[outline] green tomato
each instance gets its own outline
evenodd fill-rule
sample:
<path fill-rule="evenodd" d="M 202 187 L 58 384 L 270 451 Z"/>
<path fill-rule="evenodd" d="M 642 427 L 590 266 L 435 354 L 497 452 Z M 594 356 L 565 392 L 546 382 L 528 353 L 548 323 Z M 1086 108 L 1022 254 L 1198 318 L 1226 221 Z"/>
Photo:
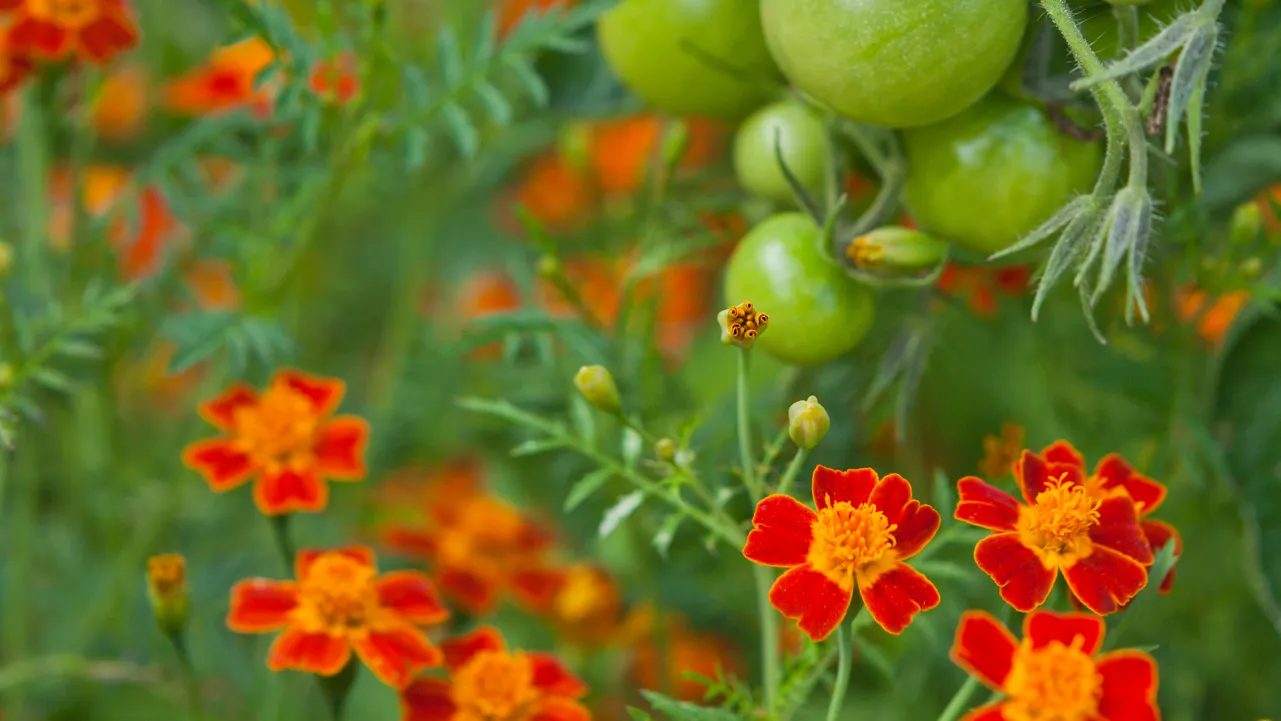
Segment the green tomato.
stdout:
<path fill-rule="evenodd" d="M 769 48 L 785 74 L 796 87 L 850 119 L 877 126 L 900 128 L 936 123 L 958 113 L 981 98 L 998 82 L 1018 51 L 1029 14 L 1027 0 L 790 0 L 761 0 L 761 15 Z"/>
<path fill-rule="evenodd" d="M 623 83 L 659 110 L 678 115 L 695 115 L 737 120 L 769 100 L 773 91 L 765 81 L 781 78 L 765 44 L 757 8 L 751 0 L 624 0 L 600 17 L 596 27 L 604 58 Z M 743 77 L 736 77 L 708 61 L 708 57 L 736 69 Z"/>
<path fill-rule="evenodd" d="M 960 115 L 936 125 L 903 131 L 903 141 L 910 172 L 903 196 L 916 222 L 924 229 L 969 250 L 985 254 L 1001 250 L 1040 225 L 1075 194 L 1089 189 L 1099 171 L 1101 156 L 1099 143 L 1084 143 L 1061 135 L 1039 107 L 995 92 Z"/>
<path fill-rule="evenodd" d="M 773 216 L 754 227 L 739 243 L 726 267 L 725 300 L 731 305 L 750 300 L 758 311 L 769 315 L 769 326 L 756 341 L 756 345 L 782 361 L 798 365 L 818 365 L 842 356 L 855 348 L 871 327 L 875 312 L 875 294 L 871 288 L 850 278 L 841 267 L 824 255 L 821 249 L 821 231 L 808 216 L 798 213 L 787 213 Z"/>
<path fill-rule="evenodd" d="M 782 201 L 792 200 L 793 194 L 778 162 L 775 151 L 776 134 L 783 158 L 789 170 L 804 187 L 811 190 L 821 187 L 826 163 L 825 127 L 819 113 L 798 101 L 783 101 L 762 108 L 747 119 L 738 129 L 734 143 L 733 162 L 739 182 L 748 192 L 761 197 Z"/>

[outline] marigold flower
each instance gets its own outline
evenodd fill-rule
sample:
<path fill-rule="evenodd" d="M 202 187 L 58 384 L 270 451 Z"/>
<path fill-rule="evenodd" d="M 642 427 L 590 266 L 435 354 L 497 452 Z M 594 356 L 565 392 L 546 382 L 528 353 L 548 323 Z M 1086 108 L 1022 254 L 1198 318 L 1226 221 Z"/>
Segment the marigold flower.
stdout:
<path fill-rule="evenodd" d="M 665 120 L 657 115 L 644 114 L 604 121 L 594 126 L 590 143 L 590 162 L 597 186 L 606 194 L 629 194 L 639 189 L 650 169 L 662 137 Z M 687 119 L 690 140 L 678 167 L 685 170 L 697 170 L 710 163 L 718 148 L 721 132 L 717 125 L 707 120 Z"/>
<path fill-rule="evenodd" d="M 196 116 L 225 112 L 244 107 L 252 107 L 257 116 L 264 117 L 271 113 L 273 91 L 270 83 L 256 88 L 255 83 L 257 76 L 275 61 L 275 52 L 263 38 L 252 37 L 214 51 L 205 64 L 169 81 L 164 90 L 164 104 L 170 111 L 183 115 Z"/>
<path fill-rule="evenodd" d="M 570 230 L 582 224 L 591 214 L 594 208 L 595 193 L 587 177 L 577 169 L 559 152 L 549 151 L 536 157 L 524 172 L 515 188 L 512 199 L 550 231 Z"/>
<path fill-rule="evenodd" d="M 937 606 L 941 598 L 931 581 L 904 562 L 922 550 L 939 529 L 940 517 L 936 509 L 912 499 L 911 484 L 896 473 L 880 478 L 871 468 L 837 471 L 819 465 L 812 475 L 812 495 L 818 513 L 793 498 L 775 493 L 759 502 L 753 517 L 754 528 L 748 536 L 743 556 L 760 564 L 789 568 L 772 586 L 769 596 L 772 605 L 786 617 L 799 619 L 798 627 L 816 641 L 826 638 L 844 619 L 856 588 L 873 619 L 892 635 L 903 632 L 917 613 Z"/>
<path fill-rule="evenodd" d="M 358 72 L 356 54 L 351 51 L 343 51 L 332 58 L 317 62 L 312 69 L 308 82 L 311 92 L 327 102 L 337 105 L 346 105 L 361 92 L 361 82 Z"/>
<path fill-rule="evenodd" d="M 581 648 L 594 649 L 627 642 L 639 637 L 649 625 L 649 609 L 642 607 L 629 612 L 625 609 L 624 599 L 616 581 L 606 569 L 596 564 L 582 562 L 551 570 L 548 575 L 550 592 L 542 595 L 542 601 L 536 610 L 563 639 Z"/>
<path fill-rule="evenodd" d="M 1231 291 L 1209 302 L 1206 292 L 1190 284 L 1179 288 L 1176 294 L 1176 310 L 1180 321 L 1187 323 L 1195 320 L 1198 335 L 1207 343 L 1213 346 L 1219 346 L 1239 314 L 1250 302 L 1251 294 L 1246 290 Z"/>
<path fill-rule="evenodd" d="M 987 435 L 983 439 L 984 457 L 979 465 L 979 472 L 986 478 L 1001 478 L 1010 472 L 1014 463 L 1020 458 L 1025 442 L 1025 431 L 1023 427 L 1010 421 L 1002 424 L 999 436 Z"/>
<path fill-rule="evenodd" d="M 680 617 L 671 617 L 666 620 L 660 643 L 654 632 L 647 634 L 636 650 L 632 674 L 638 687 L 651 690 L 671 689 L 671 693 L 676 699 L 692 702 L 703 701 L 706 691 L 704 684 L 686 674 L 714 680 L 719 677 L 742 676 L 745 671 L 740 650 L 718 635 L 692 630 Z"/>
<path fill-rule="evenodd" d="M 200 406 L 201 416 L 227 435 L 194 443 L 183 451 L 183 463 L 201 474 L 214 492 L 227 492 L 255 478 L 254 501 L 261 512 L 270 516 L 299 511 L 319 512 L 327 506 L 328 490 L 325 479 L 357 481 L 365 476 L 364 454 L 369 432 L 367 422 L 357 416 L 332 416 L 346 391 L 343 380 L 314 377 L 295 370 L 282 370 L 275 375 L 265 392 L 260 393 L 242 384 L 233 384 L 224 394 Z"/>
<path fill-rule="evenodd" d="M 968 611 L 962 615 L 951 652 L 953 662 L 1006 698 L 970 711 L 960 721 L 1156 721 L 1161 717 L 1157 706 L 1158 672 L 1154 660 L 1144 652 L 1123 649 L 1099 655 L 1105 633 L 1105 623 L 1095 615 L 1037 611 L 1025 616 L 1022 641 L 1017 640 L 1006 627 L 985 611 Z"/>
<path fill-rule="evenodd" d="M 965 266 L 950 260 L 935 285 L 940 291 L 964 300 L 974 315 L 987 318 L 995 316 L 998 310 L 997 299 L 998 292 L 1008 296 L 1016 296 L 1026 293 L 1031 273 L 1026 266 L 1009 266 L 994 269 L 986 266 Z"/>
<path fill-rule="evenodd" d="M 442 645 L 445 666 L 450 678 L 420 677 L 401 692 L 402 721 L 590 721 L 592 715 L 579 701 L 587 692 L 587 687 L 560 660 L 548 653 L 509 650 L 500 632 L 491 626 L 482 626 L 468 634 L 445 641 Z"/>
<path fill-rule="evenodd" d="M 0 17 L 0 99 L 19 86 L 32 70 L 33 64 L 30 58 L 13 48 L 8 38 L 9 22 L 7 18 Z"/>
<path fill-rule="evenodd" d="M 481 270 L 470 275 L 453 294 L 450 320 L 466 323 L 493 316 L 512 312 L 522 307 L 522 298 L 518 287 L 506 273 L 494 270 Z M 499 358 L 503 347 L 500 341 L 473 348 L 468 356 L 475 360 Z"/>
<path fill-rule="evenodd" d="M 445 657 L 418 626 L 439 624 L 449 617 L 428 577 L 415 571 L 399 571 L 378 575 L 373 552 L 364 546 L 331 550 L 300 550 L 295 559 L 295 581 L 249 579 L 233 586 L 227 626 L 240 634 L 282 631 L 270 648 L 267 664 L 271 670 L 295 669 L 328 676 L 338 673 L 349 661 L 353 651 L 381 681 L 398 689 L 407 686 L 418 670 L 439 666 Z"/>
<path fill-rule="evenodd" d="M 497 19 L 498 23 L 497 32 L 500 39 L 505 38 L 517 27 L 527 14 L 536 12 L 542 14 L 557 8 L 567 8 L 577 4 L 577 0 L 502 0 L 499 6 Z"/>
<path fill-rule="evenodd" d="M 16 11 L 8 35 L 9 43 L 15 51 L 46 60 L 61 60 L 73 54 L 86 61 L 98 65 L 104 64 L 117 54 L 133 47 L 138 41 L 138 32 L 129 14 L 129 7 L 125 0 L 0 0 L 0 11 Z"/>
<path fill-rule="evenodd" d="M 140 65 L 128 65 L 112 73 L 106 77 L 94 103 L 91 118 L 92 125 L 99 135 L 112 141 L 126 141 L 135 136 L 146 120 L 149 103 L 149 80 L 146 72 Z"/>
<path fill-rule="evenodd" d="M 152 556 L 148 559 L 146 574 L 148 597 L 154 615 L 162 631 L 168 634 L 174 634 L 180 631 L 186 622 L 187 614 L 188 594 L 185 558 L 180 554 L 173 553 Z"/>
<path fill-rule="evenodd" d="M 995 532 L 975 545 L 975 563 L 999 585 L 1001 597 L 1018 611 L 1028 612 L 1043 604 L 1061 570 L 1072 592 L 1086 607 L 1102 616 L 1117 611 L 1147 584 L 1147 566 L 1153 562 L 1153 554 L 1138 521 L 1135 502 L 1122 489 L 1099 490 L 1087 483 L 1080 465 L 1054 462 L 1026 450 L 1013 469 L 1025 503 L 973 476 L 958 480 L 959 501 L 954 518 Z"/>

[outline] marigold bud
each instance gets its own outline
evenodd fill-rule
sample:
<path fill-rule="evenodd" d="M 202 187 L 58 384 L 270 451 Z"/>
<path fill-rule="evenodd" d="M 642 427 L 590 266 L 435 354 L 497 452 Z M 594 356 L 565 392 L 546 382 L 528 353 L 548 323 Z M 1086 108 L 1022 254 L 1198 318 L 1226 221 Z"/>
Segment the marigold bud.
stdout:
<path fill-rule="evenodd" d="M 148 595 L 154 615 L 161 630 L 167 635 L 175 635 L 182 631 L 187 619 L 188 609 L 188 590 L 186 580 L 185 558 L 179 554 L 161 554 L 148 558 L 146 575 Z"/>
<path fill-rule="evenodd" d="M 1230 221 L 1229 232 L 1230 240 L 1233 245 L 1244 246 L 1251 246 L 1259 239 L 1262 229 L 1262 212 L 1257 202 L 1250 202 L 1239 205 L 1234 211 Z"/>
<path fill-rule="evenodd" d="M 896 226 L 885 226 L 858 237 L 847 247 L 846 254 L 853 263 L 860 268 L 896 272 L 913 272 L 936 266 L 948 252 L 948 244 L 919 231 Z"/>
<path fill-rule="evenodd" d="M 769 316 L 763 312 L 758 312 L 750 301 L 745 301 L 740 304 L 723 310 L 718 314 L 717 319 L 722 331 L 721 343 L 736 345 L 742 348 L 750 348 L 758 336 L 766 330 L 769 322 Z"/>
<path fill-rule="evenodd" d="M 613 377 L 609 370 L 599 365 L 583 366 L 574 377 L 574 383 L 586 400 L 598 409 L 610 414 L 617 415 L 621 412 L 621 400 Z"/>
<path fill-rule="evenodd" d="M 677 447 L 674 441 L 669 438 L 663 438 L 657 441 L 655 449 L 659 459 L 670 463 L 675 457 Z"/>
<path fill-rule="evenodd" d="M 788 410 L 789 424 L 788 430 L 791 438 L 798 447 L 805 450 L 813 449 L 826 435 L 830 426 L 830 418 L 824 407 L 819 404 L 815 396 L 810 396 L 807 400 L 794 402 Z"/>

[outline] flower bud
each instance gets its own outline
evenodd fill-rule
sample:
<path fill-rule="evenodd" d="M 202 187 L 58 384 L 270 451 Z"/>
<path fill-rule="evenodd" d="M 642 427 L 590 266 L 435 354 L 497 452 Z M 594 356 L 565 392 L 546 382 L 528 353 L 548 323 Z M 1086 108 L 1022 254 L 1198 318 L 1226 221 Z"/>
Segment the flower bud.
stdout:
<path fill-rule="evenodd" d="M 936 266 L 948 252 L 948 244 L 919 231 L 896 226 L 884 226 L 857 238 L 847 247 L 846 254 L 855 265 L 863 269 L 897 272 L 915 272 Z"/>
<path fill-rule="evenodd" d="M 674 441 L 669 438 L 663 438 L 657 441 L 655 449 L 659 459 L 670 463 L 675 457 L 677 447 Z"/>
<path fill-rule="evenodd" d="M 1249 202 L 1237 206 L 1232 215 L 1229 227 L 1229 235 L 1231 243 L 1238 246 L 1251 246 L 1257 241 L 1262 230 L 1262 212 L 1257 202 Z"/>
<path fill-rule="evenodd" d="M 721 341 L 725 344 L 731 344 L 743 348 L 751 348 L 756 338 L 767 329 L 769 318 L 767 314 L 758 312 L 750 301 L 745 301 L 740 304 L 721 311 L 717 316 L 718 323 L 722 331 Z"/>
<path fill-rule="evenodd" d="M 560 259 L 553 255 L 548 254 L 541 257 L 537 264 L 537 271 L 540 277 L 547 279 L 555 278 L 563 273 L 563 267 Z"/>
<path fill-rule="evenodd" d="M 13 383 L 15 373 L 13 367 L 8 363 L 0 363 L 0 390 L 8 389 Z"/>
<path fill-rule="evenodd" d="M 798 447 L 805 450 L 814 449 L 828 432 L 830 425 L 830 418 L 823 406 L 819 404 L 815 396 L 810 396 L 807 400 L 794 402 L 788 409 L 789 425 L 788 430 L 791 438 Z"/>
<path fill-rule="evenodd" d="M 583 366 L 574 377 L 574 383 L 586 400 L 598 409 L 610 414 L 617 415 L 621 412 L 621 400 L 614 379 L 608 369 L 599 365 Z"/>
<path fill-rule="evenodd" d="M 0 242 L 0 277 L 5 276 L 12 267 L 14 253 L 11 245 L 4 242 Z"/>
<path fill-rule="evenodd" d="M 162 554 L 148 558 L 146 577 L 149 601 L 160 629 L 167 635 L 173 636 L 182 631 L 187 619 L 188 609 L 188 592 L 185 569 L 185 558 L 179 554 Z"/>

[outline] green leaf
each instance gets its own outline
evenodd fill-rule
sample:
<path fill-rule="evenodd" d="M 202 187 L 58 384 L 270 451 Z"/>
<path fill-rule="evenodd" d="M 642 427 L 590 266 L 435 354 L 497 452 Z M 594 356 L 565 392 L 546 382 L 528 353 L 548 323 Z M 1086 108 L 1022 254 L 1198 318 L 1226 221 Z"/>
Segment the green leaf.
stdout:
<path fill-rule="evenodd" d="M 613 470 L 605 468 L 594 471 L 578 481 L 571 489 L 565 500 L 563 508 L 567 512 L 573 511 L 587 499 L 606 484 L 613 475 Z"/>
<path fill-rule="evenodd" d="M 550 101 L 550 92 L 546 84 L 529 63 L 526 58 L 519 56 L 507 56 L 506 63 L 531 97 L 539 107 L 546 107 Z"/>
<path fill-rule="evenodd" d="M 513 113 L 510 104 L 504 96 L 490 84 L 482 81 L 473 86 L 473 90 L 482 102 L 491 120 L 497 125 L 504 126 L 511 122 Z"/>
<path fill-rule="evenodd" d="M 179 345 L 170 362 L 168 372 L 172 374 L 182 372 L 218 352 L 227 342 L 239 320 L 237 314 L 226 312 L 211 312 L 202 314 L 173 316 L 162 323 L 158 333 Z"/>
<path fill-rule="evenodd" d="M 629 706 L 628 705 L 627 710 L 633 721 L 652 721 L 652 716 L 647 712 L 635 707 Z"/>
<path fill-rule="evenodd" d="M 619 498 L 613 506 L 605 512 L 599 527 L 599 535 L 602 539 L 608 536 L 642 504 L 645 495 L 640 491 L 634 491 Z"/>
<path fill-rule="evenodd" d="M 479 134 L 464 110 L 453 102 L 445 104 L 442 108 L 441 113 L 452 138 L 460 153 L 466 158 L 473 157 L 479 148 Z"/>
<path fill-rule="evenodd" d="M 1281 137 L 1273 135 L 1254 135 L 1236 138 L 1205 167 L 1203 199 L 1209 210 L 1227 210 L 1252 197 L 1261 189 L 1269 185 L 1281 176 Z"/>
<path fill-rule="evenodd" d="M 437 36 L 437 49 L 441 76 L 447 86 L 456 87 L 461 83 L 463 62 L 459 49 L 457 36 L 452 26 L 445 22 L 440 29 Z"/>
<path fill-rule="evenodd" d="M 57 353 L 62 356 L 81 359 L 96 360 L 102 357 L 102 350 L 97 346 L 89 342 L 73 338 L 69 338 L 62 341 L 57 348 Z"/>
<path fill-rule="evenodd" d="M 564 439 L 532 439 L 519 444 L 510 451 L 510 455 L 514 457 L 522 457 L 535 455 L 558 449 L 565 447 L 566 443 Z"/>
<path fill-rule="evenodd" d="M 686 516 L 678 513 L 669 516 L 665 519 L 659 530 L 655 535 L 653 539 L 653 544 L 662 559 L 667 559 L 669 549 L 673 541 L 677 531 Z"/>
<path fill-rule="evenodd" d="M 46 389 L 65 394 L 71 394 L 74 389 L 70 379 L 64 374 L 49 368 L 38 368 L 32 374 L 32 381 L 37 385 Z"/>
<path fill-rule="evenodd" d="M 738 715 L 724 709 L 710 708 L 687 702 L 679 701 L 654 691 L 642 690 L 641 693 L 656 711 L 675 721 L 742 721 Z"/>

